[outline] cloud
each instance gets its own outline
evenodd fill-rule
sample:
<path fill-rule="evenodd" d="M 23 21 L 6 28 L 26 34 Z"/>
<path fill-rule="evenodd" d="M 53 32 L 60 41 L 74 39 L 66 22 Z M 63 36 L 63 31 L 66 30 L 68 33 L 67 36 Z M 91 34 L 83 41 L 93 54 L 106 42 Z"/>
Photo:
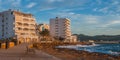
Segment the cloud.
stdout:
<path fill-rule="evenodd" d="M 103 4 L 102 3 L 102 1 L 100 0 L 96 0 L 99 5 Z"/>
<path fill-rule="evenodd" d="M 108 11 L 109 9 L 109 7 L 105 7 L 98 10 L 101 12 L 106 13 L 110 12 Z"/>
<path fill-rule="evenodd" d="M 56 9 L 53 7 L 45 7 L 47 8 L 43 7 L 45 8 L 42 7 L 38 9 L 40 10 L 38 11 L 44 11 Z"/>
<path fill-rule="evenodd" d="M 35 6 L 37 4 L 33 2 L 31 3 L 26 6 L 27 8 L 31 8 Z"/>
<path fill-rule="evenodd" d="M 96 1 L 90 0 L 73 0 L 75 1 L 67 0 L 0 0 L 0 11 L 3 11 L 4 8 L 5 10 L 11 8 L 18 8 L 22 10 L 24 12 L 29 12 L 35 15 L 36 18 L 37 16 L 37 20 L 42 20 L 39 22 L 44 22 L 44 20 L 46 21 L 53 17 L 58 16 L 66 18 L 66 17 L 70 19 L 71 20 L 71 24 L 73 32 L 80 33 L 80 32 L 85 33 L 87 32 L 88 34 L 94 31 L 96 31 L 96 33 L 93 34 L 95 34 L 98 32 L 97 31 L 101 32 L 105 30 L 109 29 L 113 30 L 113 28 L 117 30 L 119 30 L 120 28 L 119 29 L 120 23 L 119 24 L 120 16 L 120 0 L 109 0 L 111 1 L 105 0 L 94 0 Z M 29 9 L 32 8 L 35 7 L 34 9 Z"/>
<path fill-rule="evenodd" d="M 50 3 L 59 2 L 63 2 L 65 0 L 46 0 Z"/>
<path fill-rule="evenodd" d="M 98 12 L 100 12 L 104 14 L 108 14 L 106 15 L 110 14 L 109 15 L 113 14 L 111 15 L 116 15 L 120 14 L 120 6 L 119 8 L 120 4 L 120 0 L 111 0 L 105 3 L 104 1 L 100 2 L 103 4 L 99 5 Z M 96 3 L 96 5 L 97 5 L 97 4 Z"/>
<path fill-rule="evenodd" d="M 111 30 L 115 33 L 113 34 L 117 33 L 113 31 L 118 31 L 116 30 L 120 29 L 119 27 L 120 25 L 120 16 L 112 15 L 100 16 L 98 15 L 94 15 L 90 14 L 92 15 L 80 14 L 72 12 L 56 12 L 55 11 L 54 16 L 57 16 L 65 18 L 69 18 L 71 20 L 71 24 L 72 32 L 75 33 L 85 33 L 90 34 L 88 33 L 95 35 L 93 34 L 98 34 L 96 33 L 101 34 L 103 33 L 101 33 L 99 32 L 103 32 L 104 35 L 104 33 L 109 34 L 111 34 L 103 31 L 108 31 L 109 28 Z M 95 33 L 91 33 L 94 31 L 95 31 Z"/>
<path fill-rule="evenodd" d="M 110 5 L 119 5 L 120 3 L 120 1 L 118 0 L 112 0 L 112 4 Z"/>
<path fill-rule="evenodd" d="M 118 25 L 119 24 L 120 26 L 120 20 L 115 20 L 111 21 L 106 24 L 102 26 L 100 26 L 106 28 L 117 24 Z"/>
<path fill-rule="evenodd" d="M 1 10 L 6 9 L 10 9 L 8 8 L 15 9 L 21 7 L 21 4 L 22 0 L 0 0 L 0 6 L 1 8 L 0 9 L 3 9 Z"/>
<path fill-rule="evenodd" d="M 85 21 L 86 24 L 98 24 L 100 20 L 99 20 L 100 19 L 100 16 L 95 16 L 95 15 L 81 15 L 80 20 L 81 18 Z M 83 18 L 82 18 L 83 17 Z"/>
<path fill-rule="evenodd" d="M 57 16 L 70 18 L 70 19 L 75 21 L 78 22 L 79 20 L 80 23 L 89 24 L 97 24 L 99 20 L 99 18 L 98 20 L 99 16 L 90 15 L 78 14 L 77 14 L 73 12 L 61 12 L 59 13 L 55 13 Z"/>
<path fill-rule="evenodd" d="M 21 6 L 21 0 L 11 0 L 7 2 L 9 2 L 13 5 L 12 6 L 16 7 Z"/>
<path fill-rule="evenodd" d="M 21 0 L 14 0 L 12 4 L 15 5 L 19 5 L 21 2 Z"/>

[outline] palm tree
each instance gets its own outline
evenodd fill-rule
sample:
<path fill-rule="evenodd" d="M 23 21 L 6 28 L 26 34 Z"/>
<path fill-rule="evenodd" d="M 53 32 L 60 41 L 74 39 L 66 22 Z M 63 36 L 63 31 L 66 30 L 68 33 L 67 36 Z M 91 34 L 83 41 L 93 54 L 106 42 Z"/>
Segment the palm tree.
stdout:
<path fill-rule="evenodd" d="M 49 40 L 47 39 L 50 35 L 49 31 L 46 29 L 44 31 L 40 32 L 39 33 L 40 36 L 42 36 L 42 40 Z"/>

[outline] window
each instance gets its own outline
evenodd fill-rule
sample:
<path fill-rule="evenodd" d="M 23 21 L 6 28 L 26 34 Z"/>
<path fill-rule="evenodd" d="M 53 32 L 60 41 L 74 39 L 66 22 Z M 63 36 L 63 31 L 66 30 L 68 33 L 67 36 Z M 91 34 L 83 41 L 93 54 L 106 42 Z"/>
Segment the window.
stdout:
<path fill-rule="evenodd" d="M 8 20 L 8 18 L 5 19 Z"/>
<path fill-rule="evenodd" d="M 4 36 L 3 34 L 2 37 Z"/>
<path fill-rule="evenodd" d="M 4 27 L 4 25 L 1 26 Z"/>
<path fill-rule="evenodd" d="M 4 35 L 4 33 L 2 33 L 2 38 Z"/>
<path fill-rule="evenodd" d="M 2 17 L 4 17 L 3 14 Z"/>
<path fill-rule="evenodd" d="M 57 27 L 54 29 L 58 29 L 58 27 Z"/>
<path fill-rule="evenodd" d="M 58 32 L 58 30 L 57 30 L 54 32 Z"/>
<path fill-rule="evenodd" d="M 1 21 L 4 22 L 4 20 Z"/>
<path fill-rule="evenodd" d="M 15 17 L 13 17 L 14 22 L 15 21 Z"/>
<path fill-rule="evenodd" d="M 58 27 L 58 25 L 55 25 L 55 27 Z"/>
<path fill-rule="evenodd" d="M 5 28 L 8 29 L 8 27 Z"/>
<path fill-rule="evenodd" d="M 55 22 L 55 24 L 58 24 L 58 22 Z"/>
<path fill-rule="evenodd" d="M 22 30 L 22 28 L 21 27 L 17 27 L 17 30 Z"/>
<path fill-rule="evenodd" d="M 8 32 L 5 33 L 8 34 Z"/>
<path fill-rule="evenodd" d="M 11 12 L 11 15 L 13 15 L 13 12 Z"/>
<path fill-rule="evenodd" d="M 57 31 L 55 34 L 58 35 Z"/>
<path fill-rule="evenodd" d="M 21 35 L 25 35 L 25 33 L 21 33 Z"/>

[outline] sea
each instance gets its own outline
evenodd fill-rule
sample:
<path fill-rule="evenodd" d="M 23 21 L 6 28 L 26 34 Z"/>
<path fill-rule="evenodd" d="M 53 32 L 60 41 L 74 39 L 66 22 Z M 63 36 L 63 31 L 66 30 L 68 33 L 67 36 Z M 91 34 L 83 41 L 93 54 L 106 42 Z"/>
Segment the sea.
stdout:
<path fill-rule="evenodd" d="M 94 44 L 92 45 L 72 45 L 62 46 L 58 46 L 58 48 L 65 48 L 78 50 L 82 50 L 90 52 L 95 52 L 107 54 L 120 56 L 120 44 Z"/>

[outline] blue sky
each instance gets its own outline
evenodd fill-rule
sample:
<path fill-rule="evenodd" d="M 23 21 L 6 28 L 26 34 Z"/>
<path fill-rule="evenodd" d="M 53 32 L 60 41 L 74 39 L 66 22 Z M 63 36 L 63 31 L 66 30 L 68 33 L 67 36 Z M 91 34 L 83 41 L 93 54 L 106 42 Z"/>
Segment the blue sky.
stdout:
<path fill-rule="evenodd" d="M 55 18 L 56 16 L 60 17 L 69 18 L 71 21 L 71 27 L 72 33 L 82 34 L 91 35 L 120 35 L 120 0 L 0 0 L 0 12 L 10 9 L 19 9 L 20 11 L 33 14 L 37 21 L 37 23 L 49 23 L 49 19 L 51 18 Z"/>

